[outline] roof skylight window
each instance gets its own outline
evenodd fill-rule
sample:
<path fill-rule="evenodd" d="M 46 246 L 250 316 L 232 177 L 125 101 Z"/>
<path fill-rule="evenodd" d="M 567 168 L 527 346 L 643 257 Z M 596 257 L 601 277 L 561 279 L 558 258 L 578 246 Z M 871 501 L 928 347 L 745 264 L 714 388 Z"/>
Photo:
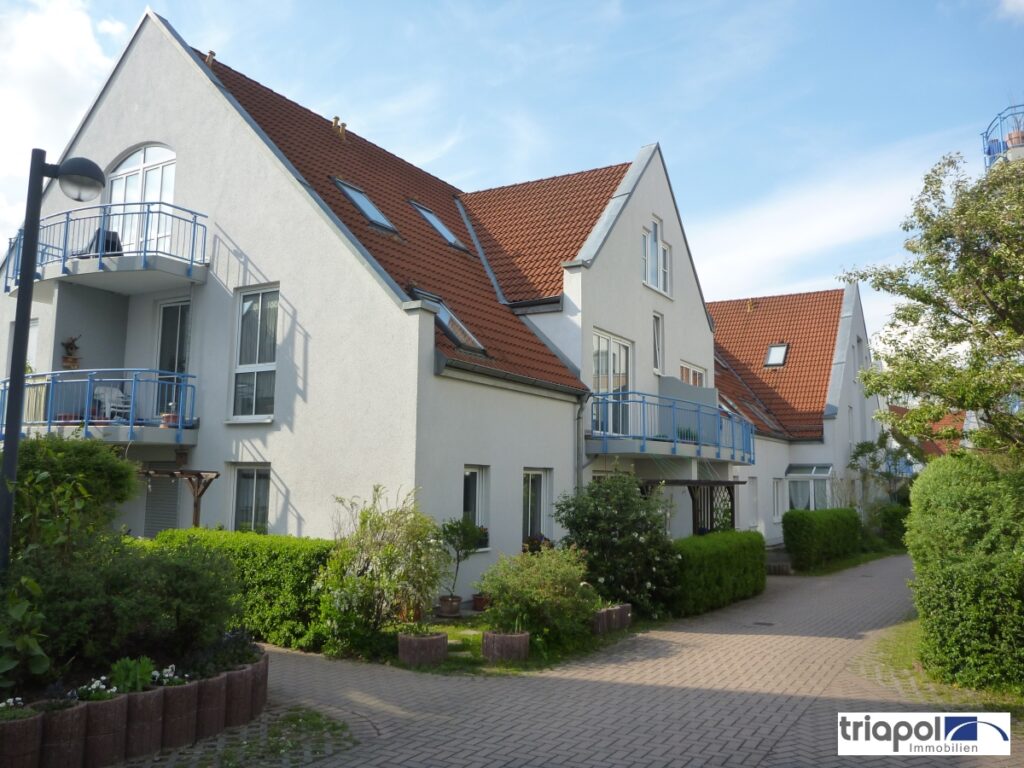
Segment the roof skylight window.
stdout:
<path fill-rule="evenodd" d="M 411 291 L 413 297 L 435 305 L 437 309 L 435 316 L 435 321 L 452 341 L 461 348 L 482 353 L 486 352 L 484 347 L 438 295 L 414 288 Z"/>
<path fill-rule="evenodd" d="M 366 193 L 360 189 L 344 182 L 339 179 L 335 179 L 336 185 L 363 214 L 373 224 L 392 230 L 397 230 L 394 226 L 380 210 L 370 199 Z"/>
<path fill-rule="evenodd" d="M 417 203 L 409 201 L 424 218 L 443 238 L 450 245 L 466 250 L 465 246 L 458 238 L 440 219 L 433 211 Z"/>
<path fill-rule="evenodd" d="M 784 365 L 788 352 L 788 344 L 784 343 L 780 343 L 769 346 L 764 364 L 767 367 L 780 367 Z"/>

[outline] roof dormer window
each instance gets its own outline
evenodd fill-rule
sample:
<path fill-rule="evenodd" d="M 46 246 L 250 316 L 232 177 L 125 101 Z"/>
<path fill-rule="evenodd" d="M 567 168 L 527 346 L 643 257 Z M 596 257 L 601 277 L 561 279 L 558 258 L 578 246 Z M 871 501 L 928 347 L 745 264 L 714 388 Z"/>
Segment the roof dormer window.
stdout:
<path fill-rule="evenodd" d="M 433 211 L 415 202 L 409 201 L 413 206 L 423 217 L 441 236 L 449 245 L 465 250 L 467 250 L 466 247 L 458 238 L 440 219 Z"/>
<path fill-rule="evenodd" d="M 336 178 L 334 181 L 337 186 L 371 223 L 396 232 L 395 227 L 371 200 L 365 192 L 354 186 Z"/>
<path fill-rule="evenodd" d="M 412 297 L 430 304 L 435 311 L 435 321 L 452 341 L 461 348 L 480 353 L 487 352 L 484 347 L 447 305 L 442 298 L 435 294 L 413 287 L 410 291 Z"/>
<path fill-rule="evenodd" d="M 788 354 L 788 343 L 777 343 L 769 346 L 764 363 L 765 367 L 779 367 L 783 366 Z"/>

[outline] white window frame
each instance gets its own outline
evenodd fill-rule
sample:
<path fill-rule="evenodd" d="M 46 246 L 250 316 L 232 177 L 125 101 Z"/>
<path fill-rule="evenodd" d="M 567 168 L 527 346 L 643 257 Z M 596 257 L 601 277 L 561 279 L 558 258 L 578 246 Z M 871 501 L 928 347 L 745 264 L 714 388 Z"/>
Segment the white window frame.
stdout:
<path fill-rule="evenodd" d="M 665 328 L 664 317 L 661 313 L 653 313 L 652 322 L 652 327 L 654 351 L 654 363 L 653 368 L 655 373 L 661 375 L 664 370 L 664 355 L 665 343 L 664 332 Z"/>
<path fill-rule="evenodd" d="M 468 250 L 455 234 L 440 218 L 434 211 L 414 201 L 409 202 L 441 237 L 451 246 L 464 250 Z"/>
<path fill-rule="evenodd" d="M 663 234 L 664 226 L 662 221 L 656 217 L 652 217 L 651 224 L 643 229 L 641 239 L 642 248 L 643 284 L 667 296 L 671 296 L 671 245 L 663 241 Z M 654 265 L 655 282 L 650 281 L 652 268 L 650 260 L 652 254 L 656 261 Z"/>
<path fill-rule="evenodd" d="M 257 492 L 257 485 L 260 480 L 260 475 L 265 474 L 267 507 L 267 519 L 264 528 L 269 532 L 270 524 L 271 496 L 272 483 L 271 466 L 267 464 L 235 464 L 232 474 L 232 530 L 257 530 L 255 522 L 255 515 Z M 239 522 L 238 515 L 240 498 L 238 492 L 238 483 L 242 472 L 253 472 L 253 482 L 252 517 L 248 528 L 239 528 Z"/>
<path fill-rule="evenodd" d="M 486 547 L 482 547 L 479 551 L 488 551 L 490 547 L 489 498 L 489 467 L 484 465 L 465 465 L 463 471 L 463 478 L 471 473 L 476 474 L 476 496 L 475 503 L 476 507 L 475 524 L 488 530 L 488 543 Z M 465 516 L 465 485 L 463 483 L 463 519 Z"/>
<path fill-rule="evenodd" d="M 811 471 L 794 472 L 790 471 L 786 473 L 787 509 L 792 509 L 791 502 L 792 496 L 790 489 L 794 483 L 804 483 L 808 484 L 809 504 L 808 510 L 826 509 L 831 507 L 833 503 L 833 473 L 831 467 L 824 465 L 813 465 L 805 468 Z M 825 507 L 818 507 L 816 502 L 815 481 L 825 483 Z"/>
<path fill-rule="evenodd" d="M 551 492 L 551 468 L 523 467 L 523 481 L 529 476 L 538 476 L 542 479 L 539 497 L 540 505 L 539 533 L 546 538 L 551 538 L 551 533 L 549 522 L 551 506 L 550 502 Z M 529 523 L 525 518 L 527 511 L 524 506 L 523 513 L 524 519 L 523 542 L 527 540 L 531 534 L 528 529 Z M 524 496 L 524 505 L 526 500 Z"/>
<path fill-rule="evenodd" d="M 766 355 L 764 365 L 766 367 L 783 367 L 788 357 L 789 343 L 777 343 L 769 346 Z M 774 360 L 776 351 L 781 349 L 781 359 Z"/>
<path fill-rule="evenodd" d="M 772 523 L 781 523 L 784 512 L 788 507 L 788 497 L 783 500 L 783 491 L 788 489 L 784 478 L 773 478 L 773 502 Z"/>
<path fill-rule="evenodd" d="M 280 309 L 281 305 L 280 287 L 276 285 L 246 286 L 236 290 L 235 328 L 232 372 L 229 390 L 229 421 L 238 422 L 263 422 L 272 421 L 276 410 L 277 366 L 278 341 L 280 337 L 281 313 Z M 243 303 L 246 296 L 256 294 L 260 296 L 260 315 L 257 320 L 257 344 L 258 346 L 258 331 L 262 314 L 262 294 L 273 292 L 278 293 L 278 307 L 274 333 L 274 360 L 271 362 L 240 364 Z M 269 414 L 235 414 L 235 405 L 236 379 L 241 374 L 253 374 L 253 411 L 256 406 L 256 380 L 259 372 L 274 372 L 274 407 Z M 257 345 L 257 360 L 259 356 L 259 350 Z"/>
<path fill-rule="evenodd" d="M 705 387 L 707 380 L 707 370 L 700 366 L 681 360 L 680 363 L 680 379 L 685 383 L 694 386 Z"/>

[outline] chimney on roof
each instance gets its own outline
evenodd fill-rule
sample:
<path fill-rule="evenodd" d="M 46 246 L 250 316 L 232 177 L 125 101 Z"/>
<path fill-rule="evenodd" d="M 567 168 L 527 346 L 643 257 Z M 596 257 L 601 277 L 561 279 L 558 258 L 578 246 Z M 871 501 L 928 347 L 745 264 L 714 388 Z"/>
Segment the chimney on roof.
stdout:
<path fill-rule="evenodd" d="M 209 50 L 205 58 L 205 64 L 211 67 L 216 55 L 213 50 Z"/>
<path fill-rule="evenodd" d="M 334 130 L 336 130 L 340 137 L 343 142 L 346 138 L 346 123 L 340 121 L 340 117 L 336 115 L 333 119 L 332 123 Z"/>
<path fill-rule="evenodd" d="M 748 297 L 747 304 L 747 312 L 748 314 L 752 313 L 753 309 L 753 299 L 749 298 Z"/>

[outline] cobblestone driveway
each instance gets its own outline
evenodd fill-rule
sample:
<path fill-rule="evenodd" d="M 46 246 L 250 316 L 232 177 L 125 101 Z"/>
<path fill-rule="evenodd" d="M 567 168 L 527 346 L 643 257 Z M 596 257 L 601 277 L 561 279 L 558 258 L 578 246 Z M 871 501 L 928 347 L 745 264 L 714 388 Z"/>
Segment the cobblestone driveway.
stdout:
<path fill-rule="evenodd" d="M 326 709 L 348 722 L 361 744 L 322 765 L 485 768 L 543 766 L 578 768 L 688 766 L 829 767 L 834 766 L 1021 766 L 1020 758 L 840 758 L 836 756 L 836 713 L 840 710 L 920 711 L 927 708 L 848 670 L 848 662 L 864 652 L 879 630 L 905 619 L 911 608 L 908 558 L 887 558 L 827 577 L 770 577 L 765 595 L 701 617 L 680 621 L 624 641 L 594 656 L 544 673 L 502 678 L 433 675 L 285 652 L 275 653 L 271 664 L 271 697 L 279 702 L 300 702 Z"/>

